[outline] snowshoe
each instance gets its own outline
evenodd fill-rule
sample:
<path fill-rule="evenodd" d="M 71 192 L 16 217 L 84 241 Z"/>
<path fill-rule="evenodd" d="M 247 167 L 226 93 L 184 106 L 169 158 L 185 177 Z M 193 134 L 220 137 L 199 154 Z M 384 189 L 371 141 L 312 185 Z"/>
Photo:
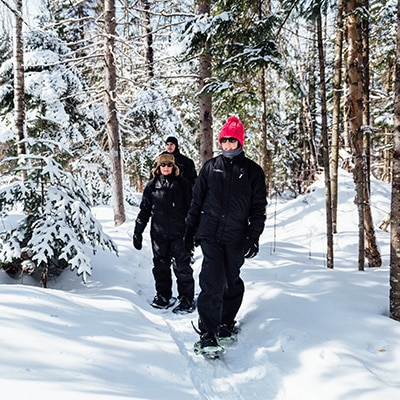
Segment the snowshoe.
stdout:
<path fill-rule="evenodd" d="M 152 307 L 158 309 L 167 309 L 171 307 L 175 304 L 176 300 L 175 296 L 168 299 L 165 297 L 161 295 L 157 294 L 154 298 L 152 303 L 151 304 Z"/>
<path fill-rule="evenodd" d="M 179 303 L 172 311 L 177 314 L 185 314 L 192 313 L 195 309 L 196 308 L 195 304 L 193 300 L 191 301 L 185 296 L 181 296 L 179 299 Z"/>
<path fill-rule="evenodd" d="M 233 324 L 222 324 L 220 327 L 218 335 L 218 340 L 222 342 L 236 342 L 238 339 L 238 328 L 235 324 L 236 322 L 231 323 Z"/>
<path fill-rule="evenodd" d="M 212 359 L 218 359 L 225 351 L 224 347 L 220 346 L 217 339 L 216 335 L 213 333 L 205 333 L 201 335 L 201 336 L 199 341 L 195 342 L 194 346 L 194 350 L 195 354 L 199 354 L 204 356 L 205 358 Z"/>

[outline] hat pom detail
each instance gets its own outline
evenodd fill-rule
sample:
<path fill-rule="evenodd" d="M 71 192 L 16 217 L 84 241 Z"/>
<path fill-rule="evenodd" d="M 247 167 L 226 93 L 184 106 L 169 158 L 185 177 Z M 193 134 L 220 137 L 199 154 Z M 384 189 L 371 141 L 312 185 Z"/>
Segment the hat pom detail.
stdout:
<path fill-rule="evenodd" d="M 231 124 L 232 123 L 240 123 L 240 121 L 238 117 L 236 116 L 232 116 L 227 119 L 227 123 Z"/>

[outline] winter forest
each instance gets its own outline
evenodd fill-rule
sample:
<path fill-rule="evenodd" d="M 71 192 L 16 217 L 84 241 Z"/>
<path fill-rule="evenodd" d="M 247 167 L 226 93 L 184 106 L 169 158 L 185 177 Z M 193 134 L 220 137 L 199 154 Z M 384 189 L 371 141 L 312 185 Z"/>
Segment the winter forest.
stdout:
<path fill-rule="evenodd" d="M 375 236 L 376 226 L 391 232 L 390 315 L 400 321 L 400 10 L 396 0 L 323 0 L 163 1 L 155 0 L 39 1 L 29 5 L 20 0 L 0 0 L 0 210 L 2 225 L 0 232 L 0 266 L 11 276 L 34 274 L 45 288 L 49 278 L 68 268 L 85 282 L 91 273 L 90 257 L 85 249 L 89 245 L 94 252 L 98 246 L 116 253 L 118 249 L 91 212 L 93 206 L 112 205 L 115 227 L 125 223 L 125 204 L 136 205 L 135 193 L 142 191 L 167 136 L 177 136 L 182 152 L 194 160 L 198 168 L 218 151 L 216 134 L 228 116 L 238 114 L 246 128 L 246 154 L 260 164 L 266 173 L 268 198 L 284 197 L 293 198 L 306 192 L 319 175 L 324 177 L 326 210 L 326 266 L 334 269 L 333 237 L 340 229 L 341 221 L 337 219 L 338 169 L 345 169 L 353 174 L 356 191 L 355 201 L 358 214 L 358 268 L 381 267 L 381 258 Z M 373 221 L 369 199 L 372 178 L 392 184 L 391 210 L 384 221 Z"/>

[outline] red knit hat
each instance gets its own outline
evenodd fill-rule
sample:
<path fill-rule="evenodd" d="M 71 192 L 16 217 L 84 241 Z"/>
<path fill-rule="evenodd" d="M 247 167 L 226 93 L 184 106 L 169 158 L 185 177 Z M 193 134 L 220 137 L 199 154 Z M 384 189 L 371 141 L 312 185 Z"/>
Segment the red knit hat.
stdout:
<path fill-rule="evenodd" d="M 237 139 L 242 147 L 244 147 L 244 128 L 238 117 L 234 116 L 232 116 L 227 119 L 227 121 L 223 126 L 220 133 L 218 138 L 218 142 L 220 142 L 221 138 L 226 137 L 231 137 Z"/>

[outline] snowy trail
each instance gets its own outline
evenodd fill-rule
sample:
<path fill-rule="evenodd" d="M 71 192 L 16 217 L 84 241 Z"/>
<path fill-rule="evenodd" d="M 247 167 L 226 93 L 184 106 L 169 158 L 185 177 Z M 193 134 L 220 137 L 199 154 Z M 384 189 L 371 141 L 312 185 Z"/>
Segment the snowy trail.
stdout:
<path fill-rule="evenodd" d="M 193 353 L 193 343 L 198 337 L 190 323 L 197 323 L 198 311 L 184 316 L 153 309 L 149 304 L 155 294 L 152 273 L 152 258 L 149 234 L 145 232 L 142 252 L 133 250 L 132 233 L 136 208 L 130 210 L 130 221 L 117 228 L 113 226 L 112 208 L 99 206 L 96 211 L 106 232 L 117 242 L 120 256 L 99 250 L 92 258 L 93 273 L 86 285 L 68 270 L 52 283 L 52 290 L 28 285 L 32 278 L 27 276 L 19 282 L 12 282 L 5 272 L 0 272 L 0 355 L 0 383 L 4 393 L 11 392 L 14 400 L 65 400 L 76 397 L 80 400 L 256 400 L 368 400 L 400 398 L 399 362 L 400 358 L 400 324 L 388 317 L 389 267 L 389 233 L 376 230 L 383 257 L 382 268 L 357 271 L 357 218 L 350 176 L 342 174 L 341 218 L 340 231 L 335 237 L 335 268 L 330 270 L 325 267 L 325 237 L 323 225 L 314 223 L 312 217 L 323 215 L 324 199 L 323 182 L 307 195 L 276 205 L 276 219 L 271 212 L 260 242 L 260 251 L 256 258 L 246 261 L 241 273 L 246 289 L 243 303 L 237 317 L 240 327 L 238 342 L 229 345 L 222 360 L 208 361 Z M 388 186 L 379 183 L 378 190 L 372 191 L 376 224 L 385 216 L 388 205 Z M 196 286 L 201 263 L 201 250 L 196 248 L 194 271 Z"/>
<path fill-rule="evenodd" d="M 379 393 L 379 383 L 386 385 L 385 393 L 391 395 L 398 392 L 400 388 L 393 364 L 398 349 L 392 341 L 376 340 L 380 335 L 379 325 L 387 323 L 387 309 L 373 294 L 387 274 L 384 270 L 359 273 L 349 257 L 357 251 L 349 246 L 349 238 L 353 235 L 352 231 L 343 231 L 335 237 L 336 248 L 341 250 L 342 259 L 335 259 L 338 264 L 333 271 L 326 269 L 324 263 L 324 239 L 316 230 L 311 215 L 320 214 L 314 194 L 279 206 L 277 239 L 271 242 L 274 218 L 267 219 L 265 232 L 260 242 L 260 253 L 256 258 L 245 263 L 242 274 L 246 287 L 244 302 L 238 316 L 241 326 L 239 341 L 228 349 L 223 359 L 213 363 L 195 355 L 192 351 L 193 342 L 197 339 L 190 322 L 197 322 L 197 312 L 186 316 L 177 316 L 170 311 L 164 312 L 152 309 L 149 304 L 154 294 L 150 241 L 145 232 L 144 247 L 140 253 L 130 249 L 125 260 L 117 261 L 125 273 L 134 253 L 136 263 L 130 267 L 130 287 L 137 295 L 132 300 L 137 308 L 147 315 L 154 315 L 154 322 L 172 347 L 171 351 L 179 362 L 186 377 L 185 385 L 190 388 L 192 399 L 251 400 L 258 397 L 267 400 L 291 400 L 296 399 L 319 400 L 323 397 L 328 400 L 359 398 L 369 400 Z M 196 248 L 194 271 L 196 285 L 201 264 L 201 250 Z M 344 210 L 352 210 L 350 221 L 355 216 L 353 197 L 346 193 Z M 299 232 L 298 218 L 300 214 L 308 215 L 301 224 L 303 235 Z M 365 301 L 370 302 L 364 318 L 358 312 L 366 307 Z M 369 322 L 367 317 L 371 311 L 376 314 L 375 321 Z M 126 247 L 131 246 L 131 237 L 119 240 L 126 243 Z M 377 363 L 370 363 L 371 354 L 377 357 Z M 361 384 L 356 384 L 355 376 L 361 376 Z M 368 388 L 363 390 L 363 381 L 369 381 Z M 353 332 L 361 330 L 364 334 L 355 336 Z M 340 293 L 344 284 L 346 291 Z M 364 288 L 370 288 L 367 295 Z M 176 367 L 170 364 L 170 370 Z"/>
<path fill-rule="evenodd" d="M 176 315 L 170 310 L 154 310 L 149 304 L 154 294 L 154 283 L 151 273 L 152 263 L 148 252 L 140 254 L 142 260 L 138 266 L 133 269 L 134 275 L 133 281 L 137 285 L 136 289 L 142 301 L 140 305 L 145 313 L 150 313 L 163 320 L 166 326 L 166 333 L 176 345 L 176 350 L 181 354 L 182 364 L 190 377 L 194 389 L 198 394 L 198 399 L 217 400 L 245 400 L 251 398 L 276 399 L 278 389 L 277 380 L 279 373 L 276 368 L 269 362 L 266 352 L 259 348 L 257 343 L 251 342 L 251 331 L 244 327 L 239 336 L 239 342 L 225 345 L 227 352 L 218 360 L 207 360 L 193 352 L 193 345 L 198 337 L 191 324 L 192 320 L 196 327 L 198 315 L 197 311 L 187 315 Z M 196 258 L 193 266 L 196 283 L 202 260 L 200 250 L 196 248 Z"/>
<path fill-rule="evenodd" d="M 176 316 L 172 314 L 165 314 L 165 319 L 170 331 L 170 334 L 184 358 L 194 386 L 203 399 L 227 399 L 240 400 L 252 398 L 262 398 L 266 400 L 276 398 L 276 390 L 271 396 L 267 395 L 273 387 L 273 373 L 273 368 L 263 357 L 258 357 L 258 365 L 253 362 L 256 355 L 252 354 L 251 345 L 246 346 L 244 338 L 240 337 L 238 343 L 226 344 L 226 352 L 219 360 L 207 360 L 193 352 L 193 343 L 197 338 L 190 325 L 191 320 L 197 319 L 197 312 L 186 316 Z M 265 385 L 260 386 L 260 381 L 264 381 Z M 247 365 L 253 365 L 250 369 Z"/>

